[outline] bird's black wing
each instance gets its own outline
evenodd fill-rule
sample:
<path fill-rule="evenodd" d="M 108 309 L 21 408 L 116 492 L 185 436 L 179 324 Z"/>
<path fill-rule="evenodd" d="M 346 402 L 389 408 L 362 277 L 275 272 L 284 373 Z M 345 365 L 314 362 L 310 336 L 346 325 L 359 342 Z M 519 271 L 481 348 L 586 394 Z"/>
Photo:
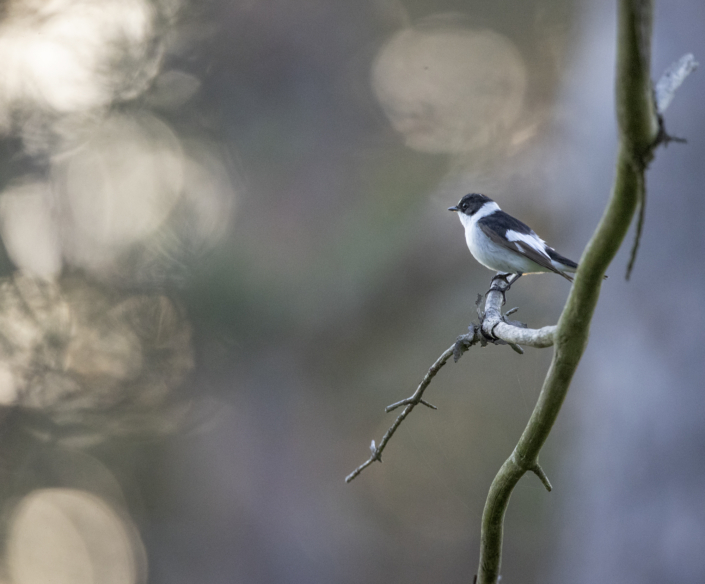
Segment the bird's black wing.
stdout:
<path fill-rule="evenodd" d="M 482 218 L 477 222 L 477 226 L 495 243 L 513 252 L 523 255 L 543 268 L 560 275 L 572 282 L 572 278 L 562 271 L 554 267 L 548 253 L 541 253 L 523 241 L 509 241 L 506 237 L 507 231 L 514 231 L 524 235 L 538 237 L 528 226 L 506 213 L 499 211 Z"/>
<path fill-rule="evenodd" d="M 563 256 L 557 252 L 552 248 L 547 246 L 546 250 L 551 260 L 556 261 L 570 268 L 577 270 L 578 264 L 575 262 Z"/>
<path fill-rule="evenodd" d="M 524 235 L 529 235 L 537 237 L 535 233 L 530 227 L 514 217 L 501 210 L 498 210 L 480 219 L 479 222 L 490 227 L 498 233 L 502 235 L 511 230 Z"/>

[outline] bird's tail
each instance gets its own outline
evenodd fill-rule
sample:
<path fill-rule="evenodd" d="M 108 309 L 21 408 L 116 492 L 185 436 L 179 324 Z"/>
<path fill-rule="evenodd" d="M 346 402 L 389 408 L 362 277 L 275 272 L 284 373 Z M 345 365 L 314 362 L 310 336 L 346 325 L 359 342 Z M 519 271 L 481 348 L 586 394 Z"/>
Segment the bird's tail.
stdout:
<path fill-rule="evenodd" d="M 572 282 L 573 282 L 574 278 L 568 275 L 566 271 L 574 272 L 577 271 L 578 264 L 556 252 L 553 248 L 547 247 L 547 252 L 552 261 L 552 263 L 560 275 Z M 608 275 L 604 275 L 603 279 L 607 279 Z"/>

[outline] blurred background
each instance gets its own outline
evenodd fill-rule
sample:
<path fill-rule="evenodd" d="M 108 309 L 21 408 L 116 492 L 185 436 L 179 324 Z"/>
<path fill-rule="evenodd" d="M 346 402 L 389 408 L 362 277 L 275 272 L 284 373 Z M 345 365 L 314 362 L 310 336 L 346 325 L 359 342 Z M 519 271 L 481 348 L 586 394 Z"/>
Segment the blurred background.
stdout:
<path fill-rule="evenodd" d="M 613 100 L 615 10 L 614 1 L 305 0 L 5 0 L 0 6 L 0 520 L 3 548 L 0 581 L 12 584 L 470 582 L 477 566 L 481 512 L 490 482 L 523 431 L 550 361 L 550 350 L 529 350 L 521 357 L 506 347 L 475 348 L 439 373 L 426 396 L 439 410 L 416 410 L 391 441 L 383 459 L 347 486 L 343 478 L 361 463 L 394 419 L 383 408 L 411 394 L 429 366 L 475 318 L 474 298 L 487 289 L 492 274 L 469 257 L 460 223 L 445 210 L 467 192 L 483 192 L 529 224 L 566 256 L 578 259 L 608 200 L 616 148 Z M 632 280 L 623 280 L 632 235 L 608 271 L 586 355 L 541 460 L 555 488 L 549 495 L 533 475 L 521 480 L 507 512 L 503 582 L 705 582 L 705 369 L 703 363 L 705 124 L 703 74 L 697 71 L 678 93 L 666 117 L 668 131 L 689 140 L 660 150 L 649 174 L 646 226 Z M 656 6 L 653 77 L 686 52 L 705 59 L 705 5 L 697 0 L 677 0 Z M 555 323 L 570 287 L 561 277 L 525 277 L 508 296 L 520 319 L 536 327 Z"/>

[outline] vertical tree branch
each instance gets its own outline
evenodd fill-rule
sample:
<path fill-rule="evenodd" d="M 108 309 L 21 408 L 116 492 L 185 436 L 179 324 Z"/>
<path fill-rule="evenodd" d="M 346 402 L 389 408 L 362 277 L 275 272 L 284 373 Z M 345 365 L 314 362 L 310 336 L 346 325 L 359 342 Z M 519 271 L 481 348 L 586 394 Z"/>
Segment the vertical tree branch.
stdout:
<path fill-rule="evenodd" d="M 558 323 L 554 338 L 554 355 L 534 411 L 513 453 L 500 469 L 491 486 L 483 514 L 478 584 L 495 584 L 498 579 L 501 560 L 503 521 L 510 496 L 516 484 L 526 471 L 538 469 L 538 455 L 556 419 L 588 340 L 589 328 L 605 271 L 620 247 L 635 213 L 645 170 L 657 144 L 659 124 L 656 113 L 650 76 L 650 48 L 652 13 L 652 0 L 619 0 L 616 78 L 616 105 L 620 136 L 620 145 L 611 197 L 600 223 L 583 253 L 572 289 Z"/>

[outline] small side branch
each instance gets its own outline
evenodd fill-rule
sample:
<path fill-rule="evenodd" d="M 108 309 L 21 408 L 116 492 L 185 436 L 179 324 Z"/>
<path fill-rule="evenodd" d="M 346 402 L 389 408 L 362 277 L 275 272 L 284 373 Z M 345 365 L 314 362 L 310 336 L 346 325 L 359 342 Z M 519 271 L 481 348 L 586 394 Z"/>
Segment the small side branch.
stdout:
<path fill-rule="evenodd" d="M 490 290 L 487 294 L 483 309 L 481 295 L 477 301 L 479 322 L 469 326 L 469 332 L 458 337 L 455 343 L 444 352 L 429 369 L 416 390 L 411 396 L 386 407 L 385 411 L 390 412 L 401 407 L 405 407 L 387 431 L 378 446 L 373 439 L 370 447 L 371 455 L 367 460 L 346 477 L 345 481 L 349 483 L 375 461 L 382 462 L 382 453 L 391 438 L 401 424 L 416 406 L 420 404 L 435 410 L 435 406 L 423 399 L 423 395 L 434 377 L 452 356 L 455 362 L 473 345 L 478 344 L 484 347 L 488 344 L 509 345 L 516 353 L 524 354 L 520 345 L 542 348 L 552 345 L 555 326 L 550 326 L 539 329 L 529 329 L 522 322 L 508 320 L 507 316 L 515 312 L 516 308 L 502 314 L 501 309 L 508 287 L 506 274 L 498 273 L 493 278 Z M 550 486 L 544 474 L 542 480 L 550 491 Z"/>
<path fill-rule="evenodd" d="M 547 476 L 540 465 L 537 463 L 532 466 L 530 470 L 536 474 L 548 492 L 552 492 L 552 486 Z"/>
<path fill-rule="evenodd" d="M 666 146 L 671 142 L 678 142 L 683 143 L 687 140 L 668 135 L 665 129 L 662 115 L 671 103 L 676 91 L 689 75 L 697 68 L 698 64 L 692 54 L 686 54 L 668 68 L 663 74 L 654 89 L 654 98 L 659 129 L 654 142 L 645 158 L 637 161 L 641 168 L 637 168 L 637 174 L 641 179 L 638 188 L 638 215 L 635 235 L 626 272 L 626 280 L 629 280 L 636 260 L 645 219 L 646 199 L 646 191 L 644 177 L 644 171 L 657 146 L 662 144 Z"/>
<path fill-rule="evenodd" d="M 699 65 L 692 54 L 686 54 L 668 68 L 663 74 L 655 86 L 655 97 L 658 114 L 662 115 L 671 103 L 676 91 L 685 80 Z"/>
<path fill-rule="evenodd" d="M 537 460 L 533 461 L 529 461 L 523 458 L 516 448 L 511 455 L 511 460 L 518 471 L 523 475 L 526 471 L 530 471 L 537 475 L 548 492 L 552 492 L 552 486 L 547 476 Z"/>
<path fill-rule="evenodd" d="M 646 199 L 645 178 L 643 172 L 637 175 L 638 185 L 638 215 L 634 240 L 630 254 L 630 258 L 627 266 L 625 278 L 627 281 L 630 280 L 631 274 L 635 264 L 644 224 L 646 208 Z"/>
<path fill-rule="evenodd" d="M 406 406 L 402 412 L 396 419 L 392 426 L 386 432 L 378 447 L 373 440 L 370 447 L 371 455 L 369 459 L 357 468 L 345 478 L 345 482 L 348 483 L 358 476 L 363 470 L 376 461 L 382 462 L 381 455 L 387 444 L 393 435 L 404 420 L 419 403 L 433 409 L 438 409 L 422 399 L 423 394 L 433 378 L 446 363 L 454 353 L 456 346 L 455 344 L 442 353 L 442 354 L 429 369 L 417 389 L 411 397 L 386 407 L 386 411 L 389 412 L 401 406 Z"/>

